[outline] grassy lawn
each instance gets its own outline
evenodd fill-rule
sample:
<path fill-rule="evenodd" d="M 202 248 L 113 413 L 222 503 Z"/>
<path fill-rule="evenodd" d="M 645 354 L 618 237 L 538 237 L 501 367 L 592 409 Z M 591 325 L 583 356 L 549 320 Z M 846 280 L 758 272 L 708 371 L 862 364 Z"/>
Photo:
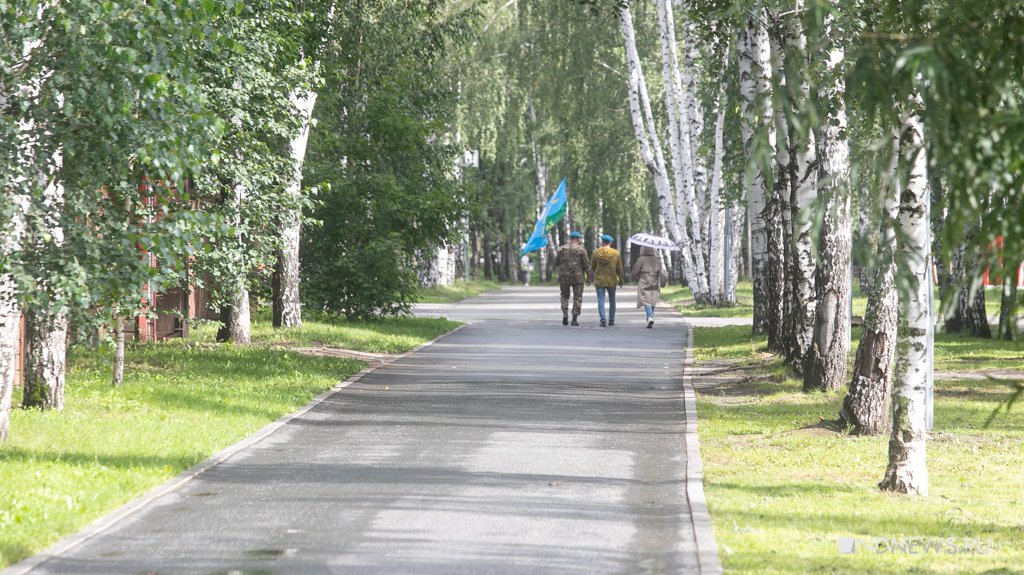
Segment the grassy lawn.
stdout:
<path fill-rule="evenodd" d="M 454 329 L 460 323 L 440 318 L 422 318 L 409 316 L 383 318 L 370 321 L 356 321 L 332 316 L 304 317 L 302 327 L 284 330 L 272 328 L 269 310 L 261 310 L 253 313 L 252 330 L 252 342 L 259 344 L 310 346 L 328 346 L 358 351 L 382 353 L 403 353 Z M 192 330 L 190 341 L 214 344 L 217 328 L 211 324 Z"/>
<path fill-rule="evenodd" d="M 487 291 L 500 288 L 499 282 L 484 280 L 475 280 L 468 282 L 460 280 L 451 286 L 446 286 L 442 285 L 421 289 L 420 294 L 419 301 L 423 303 L 451 303 L 474 296 Z"/>
<path fill-rule="evenodd" d="M 883 494 L 876 487 L 886 466 L 887 438 L 853 437 L 818 424 L 823 420 L 836 420 L 843 394 L 802 394 L 800 381 L 787 378 L 777 360 L 765 359 L 763 336 L 751 337 L 749 327 L 699 328 L 695 335 L 695 360 L 733 360 L 747 365 L 742 382 L 720 390 L 706 389 L 698 395 L 699 428 L 709 506 L 723 564 L 727 573 L 1021 573 L 1024 555 L 1024 406 L 1000 415 L 988 429 L 983 426 L 990 413 L 1010 392 L 1004 384 L 990 380 L 941 380 L 936 383 L 935 429 L 927 443 L 931 493 L 923 499 Z M 1024 366 L 1024 343 L 970 340 L 940 334 L 937 338 L 936 369 L 965 373 Z M 851 536 L 868 545 L 873 538 L 928 537 L 991 541 L 998 549 L 989 553 L 873 554 L 839 555 L 838 538 Z"/>
<path fill-rule="evenodd" d="M 133 346 L 128 351 L 124 388 L 109 387 L 111 351 L 77 348 L 70 355 L 65 411 L 59 413 L 13 410 L 10 439 L 0 446 L 0 568 L 39 551 L 90 522 L 308 402 L 311 398 L 360 370 L 364 365 L 359 361 L 305 356 L 262 343 L 246 347 L 208 344 L 213 329 L 203 327 L 192 339 Z M 372 352 L 404 352 L 453 328 L 453 322 L 407 318 L 377 322 L 307 321 L 301 331 L 276 333 L 260 320 L 254 324 L 254 337 L 261 342 L 319 342 Z"/>
<path fill-rule="evenodd" d="M 675 305 L 677 309 L 686 316 L 697 317 L 742 317 L 753 316 L 753 288 L 750 280 L 742 280 L 737 285 L 737 304 L 727 307 L 719 307 L 695 304 L 690 288 L 677 285 L 670 285 L 662 290 L 662 298 Z M 854 316 L 863 316 L 867 303 L 867 295 L 860 292 L 859 287 L 855 282 L 852 306 Z"/>

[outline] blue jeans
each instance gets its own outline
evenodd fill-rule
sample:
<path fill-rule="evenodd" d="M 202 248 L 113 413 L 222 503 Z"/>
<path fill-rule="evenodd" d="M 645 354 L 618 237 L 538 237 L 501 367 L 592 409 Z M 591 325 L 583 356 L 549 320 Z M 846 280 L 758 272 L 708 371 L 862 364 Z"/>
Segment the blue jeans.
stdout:
<path fill-rule="evenodd" d="M 644 303 L 644 308 L 646 313 L 646 317 L 649 318 L 653 318 L 654 311 L 653 306 L 645 304 Z"/>
<path fill-rule="evenodd" d="M 616 310 L 616 287 L 596 287 L 597 302 L 600 320 L 606 320 L 605 309 L 605 294 L 607 291 L 609 306 L 608 320 L 609 319 L 614 322 Z"/>

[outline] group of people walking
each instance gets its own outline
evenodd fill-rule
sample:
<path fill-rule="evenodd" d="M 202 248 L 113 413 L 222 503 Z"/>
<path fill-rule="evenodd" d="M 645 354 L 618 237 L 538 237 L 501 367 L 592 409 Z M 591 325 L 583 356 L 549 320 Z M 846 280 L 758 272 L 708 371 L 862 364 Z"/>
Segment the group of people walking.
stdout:
<path fill-rule="evenodd" d="M 556 263 L 561 297 L 562 325 L 579 326 L 578 318 L 581 313 L 584 284 L 595 286 L 601 328 L 615 326 L 616 308 L 616 289 L 624 285 L 625 277 L 621 255 L 612 245 L 614 238 L 606 233 L 600 237 L 602 245 L 589 256 L 582 244 L 583 234 L 575 230 L 569 234 L 569 242 L 558 249 Z M 647 328 L 653 328 L 654 308 L 659 299 L 662 271 L 662 265 L 654 249 L 644 246 L 631 270 L 631 277 L 637 281 L 637 307 L 646 309 Z M 569 315 L 570 294 L 572 298 L 571 321 Z M 608 304 L 607 315 L 605 308 L 606 300 Z"/>

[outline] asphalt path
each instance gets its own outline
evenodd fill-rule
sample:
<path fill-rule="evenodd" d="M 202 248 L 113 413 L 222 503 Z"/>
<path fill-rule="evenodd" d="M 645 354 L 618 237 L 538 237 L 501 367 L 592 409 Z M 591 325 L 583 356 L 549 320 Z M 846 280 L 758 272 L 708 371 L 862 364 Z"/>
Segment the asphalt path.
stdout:
<path fill-rule="evenodd" d="M 468 325 L 417 352 L 372 371 L 255 442 L 66 549 L 36 558 L 28 572 L 62 574 L 509 574 L 698 573 L 698 557 L 686 486 L 686 421 L 682 372 L 687 326 L 679 316 L 659 310 L 654 329 L 648 329 L 631 289 L 620 290 L 616 327 L 598 328 L 593 289 L 587 289 L 580 327 L 562 327 L 556 288 L 506 288 L 457 304 L 417 306 L 417 313 L 467 321 Z"/>

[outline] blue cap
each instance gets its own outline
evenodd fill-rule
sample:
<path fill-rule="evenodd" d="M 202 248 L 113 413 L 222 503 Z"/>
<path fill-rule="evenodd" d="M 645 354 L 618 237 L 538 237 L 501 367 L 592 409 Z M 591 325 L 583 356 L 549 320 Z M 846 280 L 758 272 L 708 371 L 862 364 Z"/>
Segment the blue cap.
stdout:
<path fill-rule="evenodd" d="M 614 241 L 613 237 L 607 234 L 603 234 L 600 239 L 604 242 L 610 243 Z"/>
<path fill-rule="evenodd" d="M 571 238 L 582 238 L 584 237 L 582 233 L 578 231 L 572 231 L 569 236 Z"/>

